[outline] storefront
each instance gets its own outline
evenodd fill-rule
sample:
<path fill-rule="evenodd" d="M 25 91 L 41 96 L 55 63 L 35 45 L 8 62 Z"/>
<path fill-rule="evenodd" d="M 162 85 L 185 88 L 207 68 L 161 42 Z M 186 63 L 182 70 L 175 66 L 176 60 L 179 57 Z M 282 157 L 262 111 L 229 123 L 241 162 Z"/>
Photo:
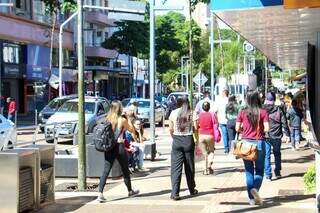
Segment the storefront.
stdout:
<path fill-rule="evenodd" d="M 23 84 L 24 86 L 24 81 L 23 77 L 25 73 L 24 59 L 24 55 L 25 46 L 19 44 L 11 43 L 4 41 L 0 41 L 0 49 L 2 50 L 0 54 L 1 58 L 0 69 L 0 74 L 1 94 L 4 98 L 11 97 L 16 100 L 18 112 L 21 113 L 25 112 L 24 105 L 24 91 Z"/>

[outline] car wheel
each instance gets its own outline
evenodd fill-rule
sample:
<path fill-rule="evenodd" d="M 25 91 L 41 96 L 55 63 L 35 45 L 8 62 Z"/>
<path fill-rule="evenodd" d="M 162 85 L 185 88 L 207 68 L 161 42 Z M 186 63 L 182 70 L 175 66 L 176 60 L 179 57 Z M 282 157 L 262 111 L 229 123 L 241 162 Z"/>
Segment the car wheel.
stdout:
<path fill-rule="evenodd" d="M 46 140 L 46 142 L 51 144 L 54 143 L 54 139 L 50 139 Z"/>

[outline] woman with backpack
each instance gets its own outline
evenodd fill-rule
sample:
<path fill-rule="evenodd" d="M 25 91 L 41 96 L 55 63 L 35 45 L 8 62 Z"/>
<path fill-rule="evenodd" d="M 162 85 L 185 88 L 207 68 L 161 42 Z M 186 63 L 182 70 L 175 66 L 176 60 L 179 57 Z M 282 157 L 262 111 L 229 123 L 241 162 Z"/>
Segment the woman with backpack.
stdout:
<path fill-rule="evenodd" d="M 169 118 L 169 127 L 170 133 L 173 139 L 172 145 L 171 158 L 171 180 L 172 186 L 171 199 L 176 200 L 180 200 L 179 191 L 180 193 L 180 187 L 182 172 L 183 165 L 184 165 L 188 188 L 191 195 L 195 195 L 199 193 L 195 188 L 195 169 L 194 154 L 195 146 L 193 138 L 193 118 L 192 113 L 188 99 L 186 98 L 178 98 L 177 103 L 178 108 L 172 111 Z"/>
<path fill-rule="evenodd" d="M 103 173 L 100 179 L 99 188 L 99 195 L 97 199 L 100 202 L 106 202 L 103 192 L 106 182 L 108 176 L 110 172 L 114 162 L 117 159 L 121 167 L 125 184 L 128 190 L 128 197 L 132 197 L 138 194 L 140 190 L 133 190 L 131 184 L 130 173 L 128 163 L 128 158 L 127 154 L 125 150 L 124 139 L 124 134 L 127 130 L 133 133 L 134 129 L 130 121 L 126 117 L 123 113 L 123 109 L 120 101 L 115 100 L 111 102 L 111 107 L 107 116 L 106 120 L 111 123 L 113 131 L 114 131 L 117 142 L 113 149 L 104 153 L 105 161 L 105 165 Z"/>
<path fill-rule="evenodd" d="M 219 142 L 216 140 L 218 140 L 215 136 L 214 131 L 219 131 L 218 128 L 219 124 L 216 116 L 215 113 L 213 113 L 209 112 L 210 108 L 210 103 L 206 101 L 202 105 L 202 107 L 203 111 L 199 113 L 197 121 L 195 125 L 195 130 L 199 130 L 199 144 L 201 151 L 204 154 L 205 158 L 205 165 L 203 174 L 206 175 L 213 174 L 214 172 L 212 165 L 213 163 L 213 158 L 215 147 L 215 142 Z"/>
<path fill-rule="evenodd" d="M 248 144 L 257 145 L 257 156 L 256 160 L 252 161 L 247 160 L 243 160 L 245 169 L 247 190 L 249 198 L 249 205 L 262 205 L 263 202 L 258 192 L 262 184 L 263 177 L 264 173 L 265 151 L 265 132 L 268 132 L 269 128 L 269 120 L 267 111 L 262 108 L 261 100 L 258 92 L 251 92 L 251 91 L 247 93 L 246 102 L 246 107 L 239 112 L 236 122 L 236 131 L 241 132 L 243 141 Z"/>

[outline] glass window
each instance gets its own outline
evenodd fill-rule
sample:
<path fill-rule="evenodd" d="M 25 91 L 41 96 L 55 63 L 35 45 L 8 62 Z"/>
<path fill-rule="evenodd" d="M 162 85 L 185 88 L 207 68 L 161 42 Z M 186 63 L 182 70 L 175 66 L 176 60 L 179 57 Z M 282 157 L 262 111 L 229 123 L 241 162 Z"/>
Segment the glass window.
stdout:
<path fill-rule="evenodd" d="M 62 112 L 77 113 L 78 111 L 78 102 L 66 102 L 60 107 L 61 108 L 57 111 Z M 84 105 L 85 114 L 94 114 L 95 110 L 95 103 L 85 103 Z"/>
<path fill-rule="evenodd" d="M 19 64 L 19 60 L 20 46 L 15 44 L 4 43 L 3 46 L 3 60 L 6 64 L 7 63 Z"/>

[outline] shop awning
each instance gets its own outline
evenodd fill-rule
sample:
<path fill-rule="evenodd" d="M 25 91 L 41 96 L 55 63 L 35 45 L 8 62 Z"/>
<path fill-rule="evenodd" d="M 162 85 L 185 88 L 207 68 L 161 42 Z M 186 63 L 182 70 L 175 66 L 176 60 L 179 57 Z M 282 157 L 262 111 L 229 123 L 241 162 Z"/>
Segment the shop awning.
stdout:
<path fill-rule="evenodd" d="M 316 32 L 320 31 L 320 8 L 302 8 L 298 5 L 295 6 L 296 9 L 285 9 L 283 0 L 256 0 L 244 1 L 222 0 L 212 0 L 210 6 L 211 9 L 219 18 L 233 29 L 238 32 L 247 40 L 260 50 L 271 60 L 284 70 L 289 69 L 302 69 L 306 68 L 307 60 L 307 43 L 315 44 L 316 40 Z"/>

